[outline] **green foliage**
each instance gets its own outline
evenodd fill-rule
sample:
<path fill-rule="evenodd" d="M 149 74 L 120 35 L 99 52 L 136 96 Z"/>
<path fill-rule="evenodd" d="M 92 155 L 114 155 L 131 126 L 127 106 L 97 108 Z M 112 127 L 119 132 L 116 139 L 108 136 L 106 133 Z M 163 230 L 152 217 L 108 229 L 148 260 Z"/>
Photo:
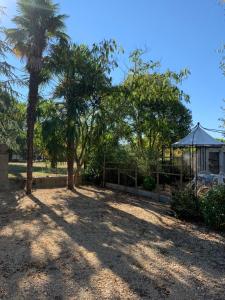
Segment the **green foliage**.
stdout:
<path fill-rule="evenodd" d="M 85 174 L 90 178 L 92 177 L 94 180 L 99 182 L 101 181 L 104 162 L 104 157 L 106 160 L 106 166 L 115 166 L 123 168 L 129 168 L 136 165 L 136 158 L 132 154 L 129 149 L 126 145 L 120 145 L 117 140 L 109 139 L 114 137 L 108 137 L 101 136 L 102 140 L 99 142 L 92 146 L 92 150 L 87 157 L 87 161 L 85 170 Z"/>
<path fill-rule="evenodd" d="M 104 41 L 98 45 L 96 44 L 90 48 L 85 45 L 62 45 L 55 46 L 52 53 L 52 57 L 48 63 L 59 79 L 59 83 L 56 88 L 55 95 L 60 98 L 63 98 L 63 102 L 65 110 L 66 138 L 70 144 L 75 143 L 74 155 L 77 166 L 82 166 L 92 149 L 96 144 L 100 136 L 102 119 L 101 112 L 101 104 L 104 98 L 110 93 L 111 87 L 111 80 L 109 73 L 116 63 L 113 57 L 113 53 L 117 47 L 114 41 Z"/>
<path fill-rule="evenodd" d="M 58 105 L 51 100 L 41 100 L 37 108 L 37 120 L 35 128 L 35 136 L 34 141 L 35 149 L 35 153 L 40 155 L 44 158 L 49 160 L 51 163 L 51 165 L 54 169 L 59 161 L 65 161 L 66 145 L 65 141 L 64 118 L 63 109 L 62 105 Z"/>
<path fill-rule="evenodd" d="M 61 117 L 55 116 L 50 119 L 43 122 L 42 127 L 42 135 L 45 148 L 47 152 L 47 157 L 51 162 L 51 166 L 56 168 L 57 162 L 61 161 L 65 161 L 66 144 L 65 141 L 65 131 L 62 130 L 64 124 L 60 118 Z"/>
<path fill-rule="evenodd" d="M 194 190 L 190 188 L 186 188 L 182 190 L 175 192 L 172 197 L 171 207 L 176 213 L 178 217 L 185 219 L 198 221 L 201 220 L 206 224 L 213 228 L 221 230 L 225 230 L 225 185 L 218 185 L 202 193 L 198 192 L 198 197 L 196 197 Z"/>
<path fill-rule="evenodd" d="M 149 176 L 145 177 L 143 181 L 143 185 L 144 189 L 151 191 L 153 191 L 155 189 L 156 185 L 155 179 L 153 177 Z"/>
<path fill-rule="evenodd" d="M 176 213 L 179 218 L 190 220 L 194 220 L 198 221 L 202 219 L 201 214 L 199 202 L 199 199 L 197 198 L 193 189 L 188 187 L 182 190 L 179 190 L 173 193 L 172 198 L 171 207 Z"/>
<path fill-rule="evenodd" d="M 0 143 L 6 144 L 9 148 L 11 150 L 18 151 L 20 142 L 24 135 L 23 129 L 24 129 L 23 125 L 24 113 L 24 106 L 20 103 L 19 103 L 5 90 L 0 90 Z"/>
<path fill-rule="evenodd" d="M 135 164 L 137 161 L 139 170 L 146 172 L 149 164 L 158 158 L 162 145 L 168 145 L 187 134 L 189 130 L 191 122 L 191 112 L 185 107 L 184 103 L 188 98 L 178 86 L 188 73 L 186 70 L 176 73 L 169 71 L 162 73 L 156 72 L 157 62 L 146 62 L 142 60 L 142 50 L 136 50 L 130 55 L 131 66 L 127 77 L 123 84 L 110 90 L 107 96 L 102 98 L 99 108 L 99 118 L 96 119 L 97 128 L 100 138 L 95 140 L 91 153 L 87 158 L 87 168 L 90 164 L 92 170 L 97 167 L 97 174 L 101 173 L 103 164 L 104 150 L 107 162 L 117 162 L 131 160 L 135 157 Z M 122 147 L 125 154 L 121 154 Z"/>
<path fill-rule="evenodd" d="M 66 39 L 67 37 L 64 32 L 64 26 L 65 15 L 57 14 L 58 10 L 58 5 L 54 4 L 51 0 L 17 0 L 18 15 L 11 20 L 16 24 L 17 28 L 7 29 L 6 32 L 7 38 L 13 48 L 14 53 L 26 61 L 26 67 L 29 72 L 40 72 L 43 68 L 43 56 L 46 55 L 45 50 L 48 50 L 55 41 L 56 40 Z M 38 80 L 41 80 L 40 76 Z"/>
<path fill-rule="evenodd" d="M 203 198 L 201 207 L 203 216 L 205 223 L 214 228 L 222 230 L 225 230 L 225 186 L 223 185 L 219 185 L 215 187 L 214 187 L 208 191 L 208 192 Z"/>
<path fill-rule="evenodd" d="M 190 99 L 179 87 L 182 81 L 190 73 L 186 70 L 183 70 L 179 73 L 168 71 L 164 73 L 157 72 L 155 69 L 158 63 L 143 61 L 141 56 L 143 53 L 139 50 L 131 54 L 131 66 L 130 71 L 123 85 L 124 91 L 123 99 L 124 113 L 124 119 L 129 129 L 130 136 L 126 136 L 126 138 L 136 153 L 137 156 L 145 160 L 154 160 L 158 157 L 159 149 L 164 145 L 169 145 L 188 133 L 192 119 L 190 111 L 183 104 Z"/>
<path fill-rule="evenodd" d="M 11 50 L 6 40 L 5 39 L 5 28 L 1 26 L 0 29 L 0 86 L 1 92 L 7 92 L 11 94 L 16 94 L 13 88 L 13 84 L 15 83 L 19 83 L 19 81 L 15 74 L 15 68 L 7 62 L 7 54 L 11 53 Z M 0 23 L 1 21 L 1 17 L 5 12 L 5 8 L 4 8 L 0 6 Z"/>
<path fill-rule="evenodd" d="M 17 135 L 15 143 L 15 147 L 13 147 L 13 143 L 11 143 L 10 149 L 14 152 L 18 154 L 22 157 L 25 158 L 26 156 L 26 147 L 27 149 L 26 140 L 26 104 L 22 102 L 19 102 L 15 101 L 15 109 L 13 115 L 11 115 L 11 119 L 14 119 L 17 125 L 16 134 Z"/>

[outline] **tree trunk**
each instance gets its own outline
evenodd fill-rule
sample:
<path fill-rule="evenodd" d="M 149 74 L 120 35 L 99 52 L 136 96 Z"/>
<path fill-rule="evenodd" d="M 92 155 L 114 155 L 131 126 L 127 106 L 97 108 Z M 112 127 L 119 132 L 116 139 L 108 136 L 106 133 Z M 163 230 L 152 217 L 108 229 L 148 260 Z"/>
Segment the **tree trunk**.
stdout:
<path fill-rule="evenodd" d="M 71 130 L 68 130 L 67 139 L 67 171 L 68 175 L 67 182 L 67 188 L 70 190 L 74 190 L 74 160 L 75 146 L 74 141 L 73 134 L 71 135 L 69 131 Z"/>
<path fill-rule="evenodd" d="M 36 117 L 36 108 L 38 100 L 38 89 L 39 83 L 38 76 L 37 72 L 30 72 L 29 87 L 28 103 L 27 110 L 27 174 L 26 193 L 31 195 L 32 191 L 32 178 L 33 158 L 33 146 L 34 128 Z"/>

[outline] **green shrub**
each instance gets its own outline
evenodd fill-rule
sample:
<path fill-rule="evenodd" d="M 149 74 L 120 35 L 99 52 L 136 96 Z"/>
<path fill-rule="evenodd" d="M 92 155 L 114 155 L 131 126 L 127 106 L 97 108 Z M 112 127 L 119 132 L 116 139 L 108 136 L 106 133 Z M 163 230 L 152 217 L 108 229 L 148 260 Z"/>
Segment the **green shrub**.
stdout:
<path fill-rule="evenodd" d="M 207 194 L 204 196 L 202 201 L 201 208 L 204 220 L 205 223 L 210 226 L 217 229 L 224 230 L 225 230 L 225 186 L 221 185 L 219 185 L 209 190 Z"/>
<path fill-rule="evenodd" d="M 143 181 L 143 185 L 144 189 L 151 191 L 155 189 L 156 185 L 155 179 L 153 177 L 149 176 L 148 176 L 146 177 L 145 177 Z"/>
<path fill-rule="evenodd" d="M 179 218 L 190 220 L 201 220 L 201 215 L 199 201 L 198 197 L 196 197 L 194 190 L 191 188 L 185 188 L 185 189 L 174 192 L 172 196 L 171 207 L 176 213 Z"/>

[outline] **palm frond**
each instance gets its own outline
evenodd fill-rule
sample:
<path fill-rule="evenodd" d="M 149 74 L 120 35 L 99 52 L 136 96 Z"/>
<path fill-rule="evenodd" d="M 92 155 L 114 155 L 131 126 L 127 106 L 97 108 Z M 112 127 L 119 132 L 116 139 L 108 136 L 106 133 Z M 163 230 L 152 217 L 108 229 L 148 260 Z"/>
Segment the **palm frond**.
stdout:
<path fill-rule="evenodd" d="M 8 29 L 6 32 L 7 38 L 13 48 L 14 53 L 23 59 L 26 58 L 27 69 L 28 71 L 32 69 L 39 72 L 43 66 L 43 58 L 49 50 L 49 45 L 51 45 L 51 41 L 60 40 L 64 40 L 68 38 L 64 32 L 65 27 L 64 22 L 66 16 L 61 14 L 57 14 L 58 10 L 58 5 L 54 4 L 51 0 L 19 0 L 17 3 L 17 9 L 19 14 L 13 18 L 13 22 L 17 25 L 17 29 Z"/>

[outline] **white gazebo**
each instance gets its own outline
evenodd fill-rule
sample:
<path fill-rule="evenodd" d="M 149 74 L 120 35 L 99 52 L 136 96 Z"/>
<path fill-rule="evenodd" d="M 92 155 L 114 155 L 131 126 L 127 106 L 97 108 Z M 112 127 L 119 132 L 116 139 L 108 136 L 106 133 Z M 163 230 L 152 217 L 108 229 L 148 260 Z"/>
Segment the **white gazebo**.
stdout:
<path fill-rule="evenodd" d="M 188 135 L 182 139 L 172 145 L 173 148 L 189 148 L 190 150 L 192 172 L 193 171 L 197 173 L 202 172 L 208 172 L 214 174 L 225 173 L 225 144 L 215 139 L 208 134 L 202 127 L 199 122 Z"/>

